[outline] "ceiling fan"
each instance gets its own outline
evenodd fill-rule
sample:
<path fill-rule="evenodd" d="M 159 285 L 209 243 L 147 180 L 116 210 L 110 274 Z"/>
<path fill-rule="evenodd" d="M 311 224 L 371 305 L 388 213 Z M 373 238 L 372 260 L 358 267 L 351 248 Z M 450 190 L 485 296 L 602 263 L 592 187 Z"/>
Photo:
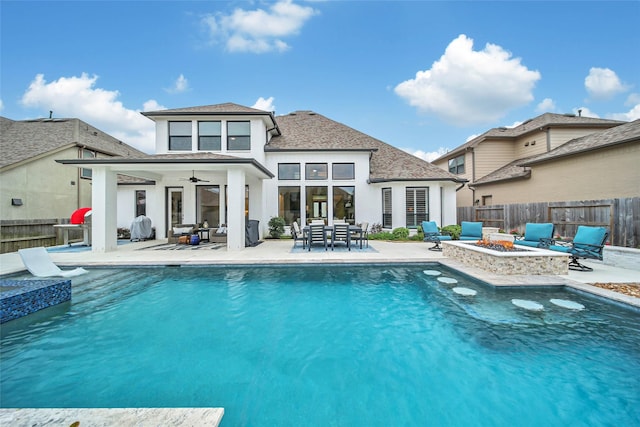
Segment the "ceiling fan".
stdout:
<path fill-rule="evenodd" d="M 206 180 L 195 177 L 195 173 L 196 172 L 192 171 L 192 176 L 188 178 L 184 178 L 180 180 L 187 181 L 187 180 L 193 183 L 204 182 L 208 182 L 210 181 Z"/>

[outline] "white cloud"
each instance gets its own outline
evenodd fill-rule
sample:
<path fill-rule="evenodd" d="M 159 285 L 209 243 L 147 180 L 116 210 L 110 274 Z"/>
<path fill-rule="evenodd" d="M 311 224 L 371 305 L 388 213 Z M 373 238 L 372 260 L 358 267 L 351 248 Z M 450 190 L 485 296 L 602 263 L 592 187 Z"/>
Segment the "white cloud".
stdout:
<path fill-rule="evenodd" d="M 613 70 L 606 68 L 591 67 L 589 74 L 585 79 L 585 87 L 590 96 L 595 99 L 604 100 L 609 99 L 620 93 L 626 92 L 628 90 L 628 86 L 622 83 L 617 75 Z"/>
<path fill-rule="evenodd" d="M 140 110 L 133 110 L 125 108 L 121 102 L 116 99 L 120 96 L 119 91 L 111 91 L 96 87 L 98 76 L 90 76 L 84 73 L 79 77 L 63 77 L 48 83 L 42 74 L 38 74 L 22 97 L 21 101 L 24 106 L 32 108 L 40 108 L 46 111 L 53 110 L 55 117 L 68 117 L 78 118 L 100 129 L 114 137 L 147 153 L 152 153 L 155 148 L 155 126 L 153 122 L 140 114 Z M 145 106 L 160 107 L 154 100 L 146 101 Z"/>
<path fill-rule="evenodd" d="M 166 92 L 174 94 L 186 92 L 189 88 L 189 84 L 187 79 L 185 78 L 183 74 L 179 74 L 181 75 L 175 80 L 173 87 L 164 90 L 166 91 Z"/>
<path fill-rule="evenodd" d="M 607 118 L 615 120 L 628 121 L 632 121 L 640 119 L 640 103 L 635 104 L 637 105 L 633 105 L 631 109 L 627 112 L 623 113 L 619 113 L 609 114 Z"/>
<path fill-rule="evenodd" d="M 450 151 L 448 148 L 440 147 L 437 151 L 429 152 L 425 152 L 421 150 L 417 150 L 408 148 L 402 148 L 402 150 L 417 157 L 430 162 L 440 157 Z"/>
<path fill-rule="evenodd" d="M 527 104 L 533 100 L 532 90 L 541 76 L 538 71 L 532 71 L 523 66 L 519 58 L 512 58 L 511 53 L 496 45 L 488 43 L 482 51 L 473 51 L 473 40 L 463 34 L 451 42 L 440 59 L 432 64 L 431 69 L 416 72 L 416 77 L 398 84 L 395 89 L 396 94 L 405 99 L 413 106 L 423 112 L 433 114 L 452 124 L 465 125 L 485 123 L 497 120 L 502 117 L 511 109 Z"/>
<path fill-rule="evenodd" d="M 277 108 L 273 105 L 274 97 L 270 97 L 266 99 L 262 98 L 264 97 L 259 97 L 259 98 L 252 107 L 258 109 L 270 112 L 274 112 Z"/>
<path fill-rule="evenodd" d="M 536 111 L 540 113 L 551 112 L 555 111 L 556 107 L 555 101 L 554 101 L 550 98 L 546 98 L 538 104 L 536 108 Z"/>
<path fill-rule="evenodd" d="M 600 116 L 596 113 L 592 111 L 588 108 L 583 106 L 577 108 L 573 108 L 573 113 L 577 116 L 587 117 L 596 118 L 600 118 Z"/>
<path fill-rule="evenodd" d="M 0 101 L 0 110 L 1 112 L 4 108 L 4 104 L 1 98 Z"/>
<path fill-rule="evenodd" d="M 213 42 L 222 42 L 229 52 L 242 52 L 263 53 L 275 51 L 281 52 L 289 49 L 289 45 L 281 39 L 298 34 L 305 22 L 312 16 L 318 12 L 311 7 L 306 7 L 295 4 L 290 0 L 280 0 L 270 6 L 268 10 L 260 9 L 252 10 L 236 9 L 229 15 L 220 14 L 206 16 L 203 21 L 210 33 Z"/>

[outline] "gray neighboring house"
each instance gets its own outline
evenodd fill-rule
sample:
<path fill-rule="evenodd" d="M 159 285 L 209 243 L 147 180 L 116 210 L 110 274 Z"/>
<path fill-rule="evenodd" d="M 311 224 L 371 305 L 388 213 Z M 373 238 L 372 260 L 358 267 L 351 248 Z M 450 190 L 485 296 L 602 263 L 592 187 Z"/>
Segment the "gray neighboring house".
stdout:
<path fill-rule="evenodd" d="M 16 121 L 0 116 L 0 217 L 2 221 L 2 231 L 3 248 L 29 247 L 28 240 L 18 240 L 24 236 L 15 236 L 16 228 L 8 225 L 23 224 L 23 229 L 17 233 L 38 234 L 50 236 L 37 244 L 53 244 L 51 224 L 68 221 L 72 212 L 81 207 L 90 207 L 92 203 L 91 169 L 69 168 L 59 164 L 56 160 L 74 158 L 80 159 L 122 157 L 143 157 L 147 155 L 134 148 L 79 119 L 69 118 L 38 119 Z M 45 230 L 47 223 L 49 231 L 37 231 L 36 224 L 42 224 Z M 123 184 L 133 180 L 129 177 L 120 177 Z M 30 224 L 35 228 L 29 232 L 25 227 Z"/>

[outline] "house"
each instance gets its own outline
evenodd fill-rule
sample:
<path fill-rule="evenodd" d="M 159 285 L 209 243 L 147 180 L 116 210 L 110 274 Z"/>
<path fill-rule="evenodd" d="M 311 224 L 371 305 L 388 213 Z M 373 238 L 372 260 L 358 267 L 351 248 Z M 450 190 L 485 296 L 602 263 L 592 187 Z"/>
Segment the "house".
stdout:
<path fill-rule="evenodd" d="M 56 163 L 57 159 L 109 158 L 114 156 L 123 157 L 144 157 L 144 153 L 124 143 L 81 120 L 73 118 L 54 118 L 16 121 L 0 116 L 0 214 L 3 226 L 3 249 L 7 240 L 15 240 L 15 236 L 5 235 L 5 226 L 19 224 L 25 227 L 37 223 L 48 224 L 50 231 L 52 224 L 68 221 L 72 212 L 81 207 L 91 206 L 91 186 L 92 170 L 85 168 L 69 168 Z M 51 236 L 48 241 L 41 244 L 54 244 L 55 238 Z M 124 182 L 133 179 L 121 177 Z"/>
<path fill-rule="evenodd" d="M 466 180 L 363 133 L 311 111 L 298 111 L 277 117 L 272 113 L 231 103 L 141 113 L 156 123 L 156 154 L 137 158 L 100 158 L 59 160 L 62 164 L 91 169 L 93 185 L 93 251 L 110 251 L 116 248 L 115 229 L 122 210 L 128 211 L 132 199 L 123 192 L 139 191 L 137 186 L 118 186 L 116 175 L 123 174 L 156 184 L 147 188 L 147 216 L 151 218 L 158 238 L 166 237 L 167 230 L 179 223 L 201 224 L 206 221 L 210 226 L 227 225 L 227 249 L 241 250 L 245 243 L 245 224 L 247 220 L 259 220 L 260 235 L 266 235 L 269 218 L 280 216 L 289 224 L 296 220 L 303 225 L 313 219 L 321 219 L 331 225 L 336 218 L 353 223 L 378 223 L 389 230 L 398 227 L 416 228 L 422 220 L 430 219 L 444 225 L 456 223 L 456 192 Z"/>
<path fill-rule="evenodd" d="M 532 172 L 529 167 L 519 167 L 525 159 L 548 153 L 573 139 L 618 126 L 626 122 L 577 116 L 572 114 L 559 114 L 545 113 L 512 128 L 501 127 L 492 129 L 456 148 L 435 160 L 433 164 L 469 181 L 469 185 L 457 193 L 458 207 L 479 206 L 513 203 L 522 199 L 532 201 L 533 194 L 541 194 L 542 200 L 547 196 L 541 192 L 530 194 L 522 189 L 511 191 L 511 197 L 504 193 L 499 196 L 491 191 L 479 190 L 480 186 L 496 181 L 509 182 L 516 180 L 530 180 Z M 559 185 L 555 196 L 560 200 L 575 200 L 575 186 Z M 564 168 L 563 162 L 555 162 L 556 167 Z M 610 167 L 615 168 L 615 163 L 608 163 Z M 531 184 L 526 191 L 531 191 Z"/>
<path fill-rule="evenodd" d="M 571 140 L 547 152 L 514 161 L 488 174 L 472 183 L 477 198 L 484 200 L 491 199 L 495 204 L 522 203 L 545 201 L 550 202 L 578 200 L 592 200 L 640 197 L 640 119 Z"/>

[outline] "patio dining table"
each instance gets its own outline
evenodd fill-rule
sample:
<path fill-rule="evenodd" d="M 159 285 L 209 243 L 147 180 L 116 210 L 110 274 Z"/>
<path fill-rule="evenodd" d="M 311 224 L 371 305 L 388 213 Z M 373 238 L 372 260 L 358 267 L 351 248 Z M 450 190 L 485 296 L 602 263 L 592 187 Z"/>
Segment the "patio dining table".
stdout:
<path fill-rule="evenodd" d="M 363 232 L 362 227 L 355 225 L 349 225 L 349 233 L 357 233 L 359 237 L 358 238 L 360 246 L 360 249 L 362 249 L 362 244 Z M 308 242 L 309 234 L 309 225 L 305 225 L 302 229 L 303 236 L 303 248 L 307 246 L 304 243 L 304 242 Z M 328 239 L 330 236 L 330 232 L 334 230 L 332 225 L 325 225 L 324 228 L 325 236 L 326 234 Z"/>

